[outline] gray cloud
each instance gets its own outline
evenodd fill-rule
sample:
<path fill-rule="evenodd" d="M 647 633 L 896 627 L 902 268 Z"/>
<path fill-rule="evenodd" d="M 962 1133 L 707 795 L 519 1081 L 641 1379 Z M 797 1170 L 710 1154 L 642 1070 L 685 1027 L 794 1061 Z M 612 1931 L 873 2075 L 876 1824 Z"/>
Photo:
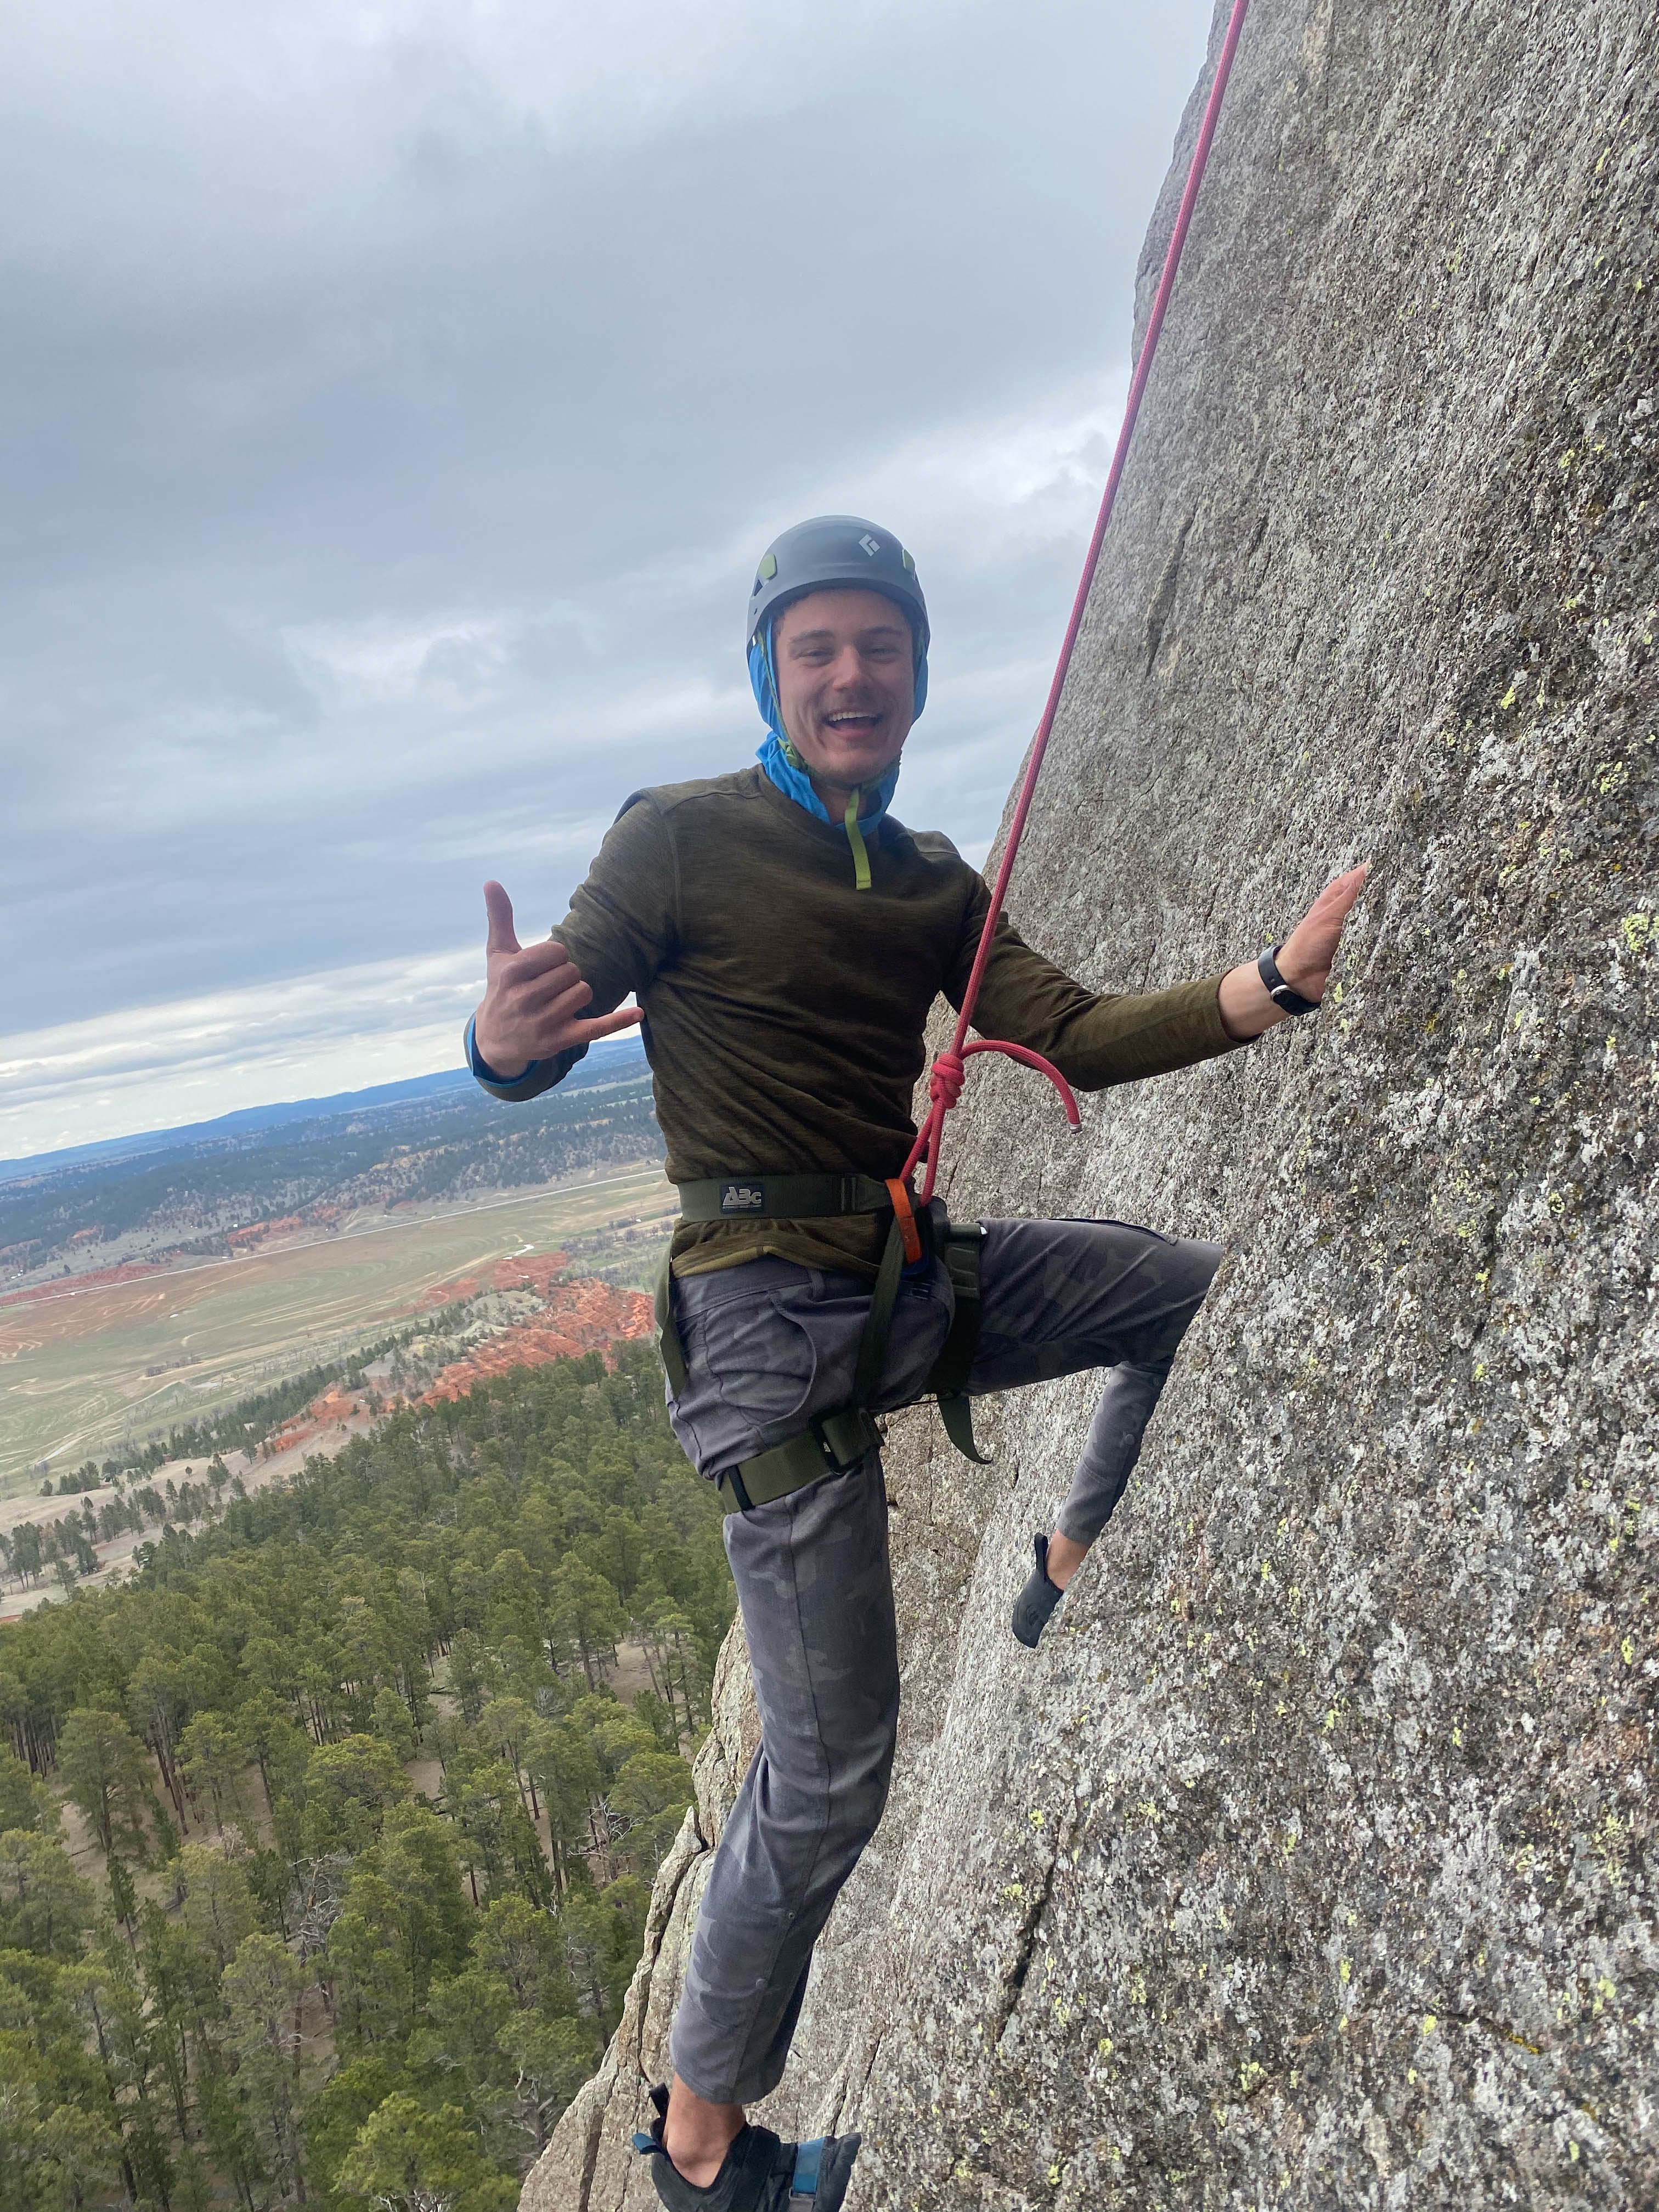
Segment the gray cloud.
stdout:
<path fill-rule="evenodd" d="M 210 9 L 199 0 L 115 15 L 72 1 L 0 33 L 0 245 L 8 304 L 0 365 L 0 727 L 7 804 L 5 1033 L 36 1032 L 304 982 L 394 963 L 458 959 L 478 927 L 481 877 L 500 872 L 532 927 L 552 921 L 620 796 L 640 783 L 737 765 L 756 742 L 738 635 L 753 556 L 778 527 L 831 506 L 878 514 L 914 546 L 936 616 L 933 694 L 908 758 L 900 811 L 982 848 L 1041 701 L 1121 398 L 1134 254 L 1201 52 L 1208 9 L 1066 0 L 786 10 L 733 0 L 690 11 L 652 0 L 584 15 L 526 7 Z M 229 1060 L 210 1110 L 308 1085 L 293 1039 L 278 1059 Z M 77 1100 L 64 1127 L 91 1135 L 89 1073 L 32 1092 L 13 1152 Z M 168 1022 L 160 1018 L 142 1111 L 167 1120 Z"/>

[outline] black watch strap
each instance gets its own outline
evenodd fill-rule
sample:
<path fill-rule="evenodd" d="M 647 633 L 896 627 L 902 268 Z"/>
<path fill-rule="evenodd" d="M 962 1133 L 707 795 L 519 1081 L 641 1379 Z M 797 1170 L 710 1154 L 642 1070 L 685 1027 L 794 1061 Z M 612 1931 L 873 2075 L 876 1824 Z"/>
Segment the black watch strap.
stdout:
<path fill-rule="evenodd" d="M 1276 945 L 1261 954 L 1257 964 L 1262 981 L 1273 1002 L 1285 1013 L 1293 1016 L 1310 1015 L 1319 1011 L 1319 1002 L 1307 998 L 1285 981 L 1277 965 L 1277 955 L 1282 945 Z"/>

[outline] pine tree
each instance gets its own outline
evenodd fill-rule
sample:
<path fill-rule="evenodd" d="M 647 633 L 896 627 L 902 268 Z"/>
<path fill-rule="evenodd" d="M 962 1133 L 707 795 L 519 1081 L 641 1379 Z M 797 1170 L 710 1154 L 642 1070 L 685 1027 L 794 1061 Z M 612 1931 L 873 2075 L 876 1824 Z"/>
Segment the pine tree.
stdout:
<path fill-rule="evenodd" d="M 144 1836 L 143 1816 L 144 1796 L 143 1747 L 124 1720 L 117 1714 L 77 1707 L 68 1714 L 59 1741 L 59 1768 L 70 1799 L 86 1817 L 106 1855 L 122 1848 L 143 1852 Z"/>

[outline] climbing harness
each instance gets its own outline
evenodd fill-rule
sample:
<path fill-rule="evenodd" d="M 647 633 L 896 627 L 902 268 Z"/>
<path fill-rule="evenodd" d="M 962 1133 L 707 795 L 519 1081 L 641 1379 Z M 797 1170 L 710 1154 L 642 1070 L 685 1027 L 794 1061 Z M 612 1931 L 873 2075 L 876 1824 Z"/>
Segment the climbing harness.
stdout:
<path fill-rule="evenodd" d="M 984 1462 L 974 1439 L 966 1386 L 978 1334 L 981 1225 L 949 1224 L 941 1205 L 916 1216 L 902 1185 L 883 1185 L 859 1176 L 780 1176 L 693 1182 L 680 1186 L 684 1219 L 697 1221 L 733 1218 L 817 1218 L 836 1214 L 893 1213 L 856 1355 L 852 1395 L 845 1405 L 817 1416 L 795 1437 L 722 1473 L 717 1482 L 728 1512 L 769 1503 L 830 1474 L 848 1472 L 881 1441 L 869 1404 L 884 1366 L 892 1316 L 903 1271 L 933 1251 L 944 1263 L 954 1291 L 953 1317 L 944 1345 L 923 1389 L 935 1395 L 951 1440 L 967 1458 Z M 666 1256 L 657 1279 L 655 1308 L 659 1351 L 672 1394 L 679 1397 L 690 1376 L 673 1310 L 672 1272 Z"/>
<path fill-rule="evenodd" d="M 935 1395 L 949 1437 L 967 1458 L 984 1463 L 974 1439 L 966 1385 L 978 1337 L 981 1227 L 951 1225 L 934 1198 L 945 1119 L 961 1097 L 969 1059 L 983 1052 L 1002 1054 L 1046 1075 L 1057 1091 L 1071 1127 L 1081 1127 L 1075 1097 L 1060 1070 L 1039 1053 L 1012 1042 L 968 1036 L 1144 398 L 1245 20 L 1249 0 L 1234 1 L 1100 507 L 1048 697 L 1035 736 L 950 1047 L 936 1057 L 929 1075 L 929 1108 L 899 1176 L 882 1182 L 865 1176 L 739 1174 L 680 1185 L 682 1218 L 686 1221 L 892 1213 L 857 1359 L 853 1396 L 846 1406 L 817 1417 L 803 1432 L 718 1478 L 729 1511 L 765 1504 L 831 1473 L 847 1472 L 880 1439 L 867 1403 L 882 1372 L 901 1274 L 931 1249 L 943 1259 L 955 1293 L 955 1316 L 946 1342 L 924 1389 Z M 659 1346 L 672 1389 L 678 1397 L 688 1376 L 673 1315 L 671 1273 L 665 1259 L 655 1297 Z M 750 616 L 751 675 L 765 616 L 786 587 L 769 551 L 757 576 Z M 898 599 L 918 590 L 908 554 L 882 545 L 877 554 L 897 555 L 899 581 L 878 584 Z M 822 518 L 801 534 L 852 519 Z M 845 580 L 866 580 L 854 566 Z M 919 1198 L 911 1179 L 923 1170 Z"/>

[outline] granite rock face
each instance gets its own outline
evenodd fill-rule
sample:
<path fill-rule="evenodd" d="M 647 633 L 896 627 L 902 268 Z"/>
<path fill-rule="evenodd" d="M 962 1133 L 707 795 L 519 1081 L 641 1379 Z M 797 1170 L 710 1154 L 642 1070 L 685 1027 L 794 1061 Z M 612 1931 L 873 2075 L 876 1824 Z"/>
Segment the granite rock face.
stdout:
<path fill-rule="evenodd" d="M 785 2131 L 863 2126 L 849 2212 L 1072 2212 L 1072 2208 L 1630 2206 L 1659 2203 L 1659 1960 L 1654 1850 L 1659 1326 L 1650 1158 L 1659 1139 L 1659 773 L 1656 39 L 1650 0 L 1400 0 L 1387 9 L 1257 0 L 1013 895 L 1021 927 L 1086 981 L 1133 988 L 1220 966 L 1285 929 L 1336 867 L 1375 862 L 1326 1012 L 1207 1067 L 1090 1101 L 1073 1139 L 1032 1077 L 977 1062 L 950 1137 L 957 1212 L 1101 1212 L 1220 1239 L 1228 1258 L 1180 1361 L 1132 1490 L 1035 1657 L 1012 1642 L 1006 1612 L 1066 1480 L 1093 1395 L 1078 1380 L 1008 1398 L 985 1421 L 998 1463 L 969 1468 L 922 1411 L 897 1420 L 889 1446 L 906 1706 L 892 1806 L 826 1934 L 788 2080 L 764 2116 Z M 754 1736 L 742 1648 L 734 1639 L 688 1826 L 659 1878 L 651 1935 L 623 2031 L 525 2191 L 526 2212 L 613 2212 L 655 2202 L 623 2148 L 663 2050 L 702 1868 Z M 1144 319 L 1198 115 L 1194 100 L 1142 264 Z"/>

